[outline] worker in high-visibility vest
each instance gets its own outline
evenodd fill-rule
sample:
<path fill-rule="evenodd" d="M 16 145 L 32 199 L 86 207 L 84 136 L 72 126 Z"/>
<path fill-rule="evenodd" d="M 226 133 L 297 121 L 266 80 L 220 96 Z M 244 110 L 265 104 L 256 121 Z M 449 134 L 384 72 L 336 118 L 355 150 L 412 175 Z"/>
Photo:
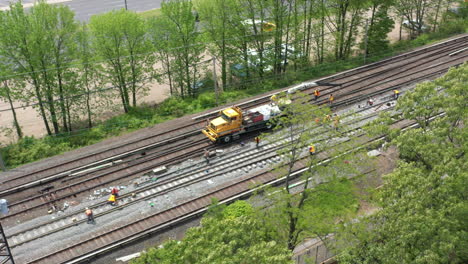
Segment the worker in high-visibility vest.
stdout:
<path fill-rule="evenodd" d="M 257 135 L 255 138 L 256 146 L 257 149 L 259 147 L 260 139 Z"/>
<path fill-rule="evenodd" d="M 333 94 L 330 94 L 329 99 L 329 103 L 331 106 L 334 100 L 334 98 Z"/>
<path fill-rule="evenodd" d="M 92 210 L 87 207 L 85 209 L 85 213 L 87 217 L 87 222 L 88 224 L 92 224 L 94 223 L 94 219 Z"/>
<path fill-rule="evenodd" d="M 116 195 L 112 194 L 111 194 L 109 198 L 107 203 L 113 206 L 117 205 L 116 204 Z"/>
<path fill-rule="evenodd" d="M 314 92 L 314 99 L 317 100 L 320 95 L 320 91 L 317 89 L 315 89 Z"/>
<path fill-rule="evenodd" d="M 117 198 L 119 196 L 118 192 L 120 191 L 115 187 L 113 187 L 111 191 L 111 194 L 115 195 Z"/>
<path fill-rule="evenodd" d="M 394 92 L 394 98 L 396 101 L 399 97 L 399 91 L 395 89 Z"/>
<path fill-rule="evenodd" d="M 309 153 L 310 155 L 314 155 L 316 150 L 314 145 L 312 143 L 309 147 Z"/>
<path fill-rule="evenodd" d="M 334 117 L 334 118 L 333 124 L 335 129 L 336 131 L 340 122 L 339 116 L 335 114 Z"/>
<path fill-rule="evenodd" d="M 278 99 L 276 94 L 275 94 L 271 96 L 270 99 L 273 103 L 277 103 L 277 99 Z"/>

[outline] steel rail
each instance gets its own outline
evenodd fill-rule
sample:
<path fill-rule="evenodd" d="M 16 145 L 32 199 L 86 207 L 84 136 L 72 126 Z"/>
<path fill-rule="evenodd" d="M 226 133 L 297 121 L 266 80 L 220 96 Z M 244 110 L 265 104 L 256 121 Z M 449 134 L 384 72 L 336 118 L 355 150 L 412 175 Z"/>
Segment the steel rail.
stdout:
<path fill-rule="evenodd" d="M 53 180 L 57 178 L 63 177 L 78 170 L 84 169 L 101 164 L 126 156 L 131 155 L 136 152 L 146 150 L 152 147 L 151 145 L 147 147 L 142 147 L 135 150 L 120 154 L 116 156 L 112 157 L 87 165 L 83 166 L 79 168 L 61 173 L 50 177 L 33 182 L 23 186 L 16 189 L 12 189 L 4 191 L 0 191 L 0 194 L 10 193 L 21 189 L 27 188 L 32 185 L 38 184 L 42 184 Z M 435 44 L 421 50 L 413 51 L 413 55 L 416 52 L 421 52 L 422 50 L 426 51 L 430 49 L 444 44 L 449 42 L 452 43 L 463 39 L 467 36 L 463 36 L 453 40 L 449 40 L 445 42 Z M 342 73 L 336 74 L 332 76 L 326 77 L 324 78 L 330 78 L 336 76 L 340 76 L 350 71 L 357 70 L 353 69 Z M 395 61 L 394 57 L 383 61 Z M 381 62 L 378 62 L 369 65 L 374 65 L 382 64 Z M 405 57 L 405 53 L 395 57 Z M 252 100 L 242 103 L 245 104 L 252 102 Z M 164 144 L 163 143 L 154 143 L 157 144 Z M 364 66 L 357 68 L 358 69 L 364 67 Z M 192 123 L 188 126 L 193 125 Z"/>

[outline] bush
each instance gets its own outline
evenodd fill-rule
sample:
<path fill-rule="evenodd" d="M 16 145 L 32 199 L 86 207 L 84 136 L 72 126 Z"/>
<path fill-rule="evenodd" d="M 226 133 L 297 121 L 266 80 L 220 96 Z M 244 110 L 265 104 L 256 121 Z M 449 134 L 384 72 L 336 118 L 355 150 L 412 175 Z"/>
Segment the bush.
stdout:
<path fill-rule="evenodd" d="M 226 207 L 223 212 L 223 216 L 225 219 L 230 218 L 235 218 L 243 216 L 251 216 L 254 212 L 252 205 L 247 202 L 243 200 L 239 200 L 235 202 Z"/>
<path fill-rule="evenodd" d="M 1 150 L 3 156 L 7 167 L 14 167 L 59 154 L 73 149 L 68 143 L 64 142 L 60 143 L 56 142 L 47 137 L 44 139 L 37 139 L 33 137 L 25 137 L 14 144 L 9 146 Z"/>
<path fill-rule="evenodd" d="M 203 109 L 211 108 L 217 105 L 216 104 L 215 94 L 211 93 L 204 93 L 200 95 L 199 95 L 197 99 L 196 100 L 198 106 L 202 109 Z"/>
<path fill-rule="evenodd" d="M 431 34 L 431 38 L 434 39 L 441 39 L 452 35 L 464 33 L 467 31 L 468 25 L 468 21 L 464 19 L 457 19 L 455 20 L 451 20 L 444 23 L 440 25 L 436 32 Z"/>
<path fill-rule="evenodd" d="M 183 116 L 184 114 L 188 112 L 189 106 L 188 101 L 182 99 L 178 97 L 170 97 L 159 105 L 158 108 L 158 113 L 162 115 L 168 116 L 179 117 Z"/>

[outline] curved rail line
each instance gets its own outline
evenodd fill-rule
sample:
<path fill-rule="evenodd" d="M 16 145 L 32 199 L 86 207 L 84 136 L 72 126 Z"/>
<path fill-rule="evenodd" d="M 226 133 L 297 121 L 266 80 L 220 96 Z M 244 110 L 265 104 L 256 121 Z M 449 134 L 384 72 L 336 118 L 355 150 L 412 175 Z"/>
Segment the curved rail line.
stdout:
<path fill-rule="evenodd" d="M 262 173 L 255 175 L 248 175 L 243 177 L 237 182 L 232 182 L 225 184 L 217 190 L 206 193 L 198 197 L 166 210 L 149 215 L 133 222 L 98 233 L 92 237 L 68 246 L 68 247 L 53 252 L 26 263 L 77 263 L 89 260 L 97 255 L 132 242 L 157 232 L 205 212 L 211 201 L 211 197 L 216 197 L 224 204 L 239 198 L 248 196 L 263 186 L 251 189 L 252 183 L 270 185 L 277 185 L 283 182 L 284 178 L 278 179 L 271 169 L 266 169 Z M 301 161 L 295 166 L 293 176 L 297 177 L 310 168 L 306 167 L 306 161 Z M 324 156 L 319 164 L 325 163 L 334 158 Z M 367 140 L 368 143 L 383 139 L 379 138 L 377 139 Z M 103 246 L 101 241 L 108 241 L 109 244 Z M 367 144 L 361 144 L 359 148 L 364 148 Z M 411 127 L 411 125 L 407 125 L 403 127 Z M 351 151 L 357 150 L 354 147 Z"/>
<path fill-rule="evenodd" d="M 103 157 L 105 152 L 106 153 L 112 152 L 129 146 L 138 146 L 138 143 L 149 139 L 158 138 L 162 136 L 182 129 L 186 127 L 190 127 L 194 123 L 181 126 L 162 132 L 157 132 L 145 137 L 131 141 L 123 145 L 114 146 L 106 150 L 94 152 L 92 156 L 81 157 L 58 164 L 42 169 L 37 169 L 33 172 L 6 179 L 5 183 L 20 179 L 23 184 L 32 181 L 26 176 L 34 175 L 36 180 L 35 184 L 42 184 L 46 181 L 53 180 L 61 177 L 65 177 L 69 174 L 81 170 L 85 170 L 116 159 L 120 156 L 131 155 L 136 152 L 141 151 L 140 148 L 145 148 L 146 145 L 157 144 L 160 142 L 153 143 L 145 142 L 142 147 L 133 149 L 133 150 L 115 155 L 106 155 L 109 157 Z M 367 65 L 341 73 L 320 79 L 317 81 L 329 80 L 346 77 L 347 74 L 363 72 L 367 71 L 371 68 L 380 67 L 386 64 L 405 59 L 409 56 L 414 56 L 418 54 L 427 52 L 436 49 L 440 46 L 449 43 L 463 42 L 468 36 L 463 36 L 458 38 L 419 49 L 396 56 L 385 60 Z M 58 169 L 62 172 L 54 172 L 55 175 L 44 176 L 44 179 L 36 179 L 42 177 L 41 173 L 52 170 L 54 169 Z M 84 161 L 83 160 L 88 158 L 92 160 L 98 158 L 102 159 L 98 161 L 88 161 L 92 163 L 83 166 Z M 1 190 L 0 195 L 12 192 L 7 190 Z M 247 105 L 249 101 L 239 104 L 241 105 Z M 209 113 L 204 115 L 206 117 L 214 113 Z M 73 163 L 77 163 L 81 166 L 71 165 Z"/>
<path fill-rule="evenodd" d="M 270 145 L 263 145 L 261 153 L 258 149 L 237 152 L 220 158 L 213 162 L 216 166 L 200 166 L 201 163 L 195 165 L 190 168 L 184 168 L 185 174 L 179 175 L 183 172 L 167 173 L 159 178 L 164 178 L 168 177 L 173 173 L 178 175 L 156 183 L 150 181 L 149 185 L 119 197 L 124 203 L 109 210 L 106 210 L 108 206 L 103 202 L 97 204 L 91 208 L 96 211 L 95 218 L 123 208 L 149 198 L 163 195 L 173 190 L 181 188 L 214 177 L 235 172 L 241 170 L 248 172 L 250 167 L 254 168 L 259 164 L 267 165 L 268 160 L 279 160 L 275 151 L 287 144 L 287 140 L 283 140 Z M 30 226 L 26 229 L 8 235 L 8 238 L 12 241 L 11 246 L 12 248 L 39 238 L 62 230 L 75 225 L 85 222 L 82 212 L 61 216 L 45 223 L 35 226 Z M 342 118 L 344 126 L 350 126 L 350 130 L 341 133 L 353 133 L 355 136 L 355 130 L 360 128 L 356 124 L 368 119 L 373 118 L 380 112 L 373 112 L 349 121 L 345 121 L 346 117 Z M 321 131 L 323 127 L 315 126 L 315 136 L 318 138 L 323 135 Z M 25 236 L 25 232 L 29 232 L 39 235 Z M 381 111 L 386 111 L 390 108 L 382 108 Z M 210 174 L 204 172 L 209 168 Z M 362 112 L 367 111 L 362 108 Z M 383 105 L 388 102 L 382 102 Z M 52 227 L 48 229 L 49 224 Z"/>
<path fill-rule="evenodd" d="M 11 214 L 9 217 L 23 213 L 33 208 L 43 207 L 52 202 L 58 202 L 69 197 L 90 189 L 89 187 L 83 188 L 83 191 L 73 192 L 66 194 L 66 190 L 72 187 L 68 186 L 58 190 L 64 193 L 63 195 L 58 195 L 59 198 L 38 205 L 39 197 L 41 196 L 36 196 L 26 200 L 12 204 L 12 206 L 23 204 L 27 202 L 35 200 L 36 202 L 23 207 L 23 210 Z M 346 98 L 346 100 L 339 100 L 334 104 L 335 106 L 342 105 L 346 105 L 354 102 L 363 100 L 363 97 L 376 95 L 395 88 L 396 87 L 391 85 L 385 89 L 380 89 L 373 93 L 368 93 L 360 97 L 356 96 L 353 98 Z M 350 96 L 358 92 L 369 90 L 382 84 L 379 79 L 371 82 L 372 86 L 353 90 L 350 92 L 341 94 L 342 98 L 346 95 Z M 441 56 L 437 56 L 431 60 L 427 57 L 435 54 L 425 55 L 427 59 L 426 63 L 430 63 L 434 60 L 437 60 L 445 56 L 445 53 L 453 52 L 453 49 L 459 49 L 458 44 L 456 46 L 442 52 L 437 52 Z M 101 183 L 94 187 L 96 187 L 111 183 L 113 180 L 106 181 L 98 180 L 101 175 L 90 178 L 79 183 L 83 184 L 84 182 L 97 181 Z M 399 77 L 400 72 L 398 72 L 384 78 L 395 77 L 395 79 L 383 82 L 391 84 L 398 78 L 404 78 L 410 76 L 415 73 L 410 73 Z M 346 88 L 350 88 L 354 84 L 363 79 L 359 79 L 351 84 L 344 83 L 341 89 L 342 91 Z M 422 70 L 418 70 L 416 73 L 426 71 L 439 66 L 441 67 L 444 65 L 440 64 L 429 67 Z M 135 173 L 140 173 L 146 170 L 156 167 L 155 165 L 151 165 L 141 170 L 139 170 Z M 462 60 L 466 57 L 466 55 L 460 57 L 452 58 L 450 62 Z M 393 69 L 388 69 L 384 72 L 390 72 L 396 68 L 394 66 Z M 409 69 L 416 69 L 418 65 L 414 65 Z M 420 77 L 420 79 L 425 79 L 428 75 Z M 196 151 L 194 151 L 192 156 L 196 156 Z M 382 70 L 377 73 L 382 74 Z M 405 81 L 401 86 L 407 83 Z M 374 75 L 373 77 L 380 76 L 378 75 Z M 371 79 L 370 77 L 366 77 L 367 79 Z M 115 178 L 114 180 L 123 178 Z M 75 184 L 72 186 L 76 186 L 79 184 Z M 136 175 L 133 172 L 132 175 Z"/>

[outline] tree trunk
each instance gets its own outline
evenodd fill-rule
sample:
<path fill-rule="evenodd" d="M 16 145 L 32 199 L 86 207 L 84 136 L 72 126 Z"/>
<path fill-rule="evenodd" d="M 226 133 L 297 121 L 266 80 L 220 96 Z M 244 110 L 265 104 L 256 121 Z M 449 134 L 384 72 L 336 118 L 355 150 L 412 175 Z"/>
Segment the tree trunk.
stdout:
<path fill-rule="evenodd" d="M 72 130 L 72 124 L 71 119 L 72 121 L 71 114 L 71 106 L 72 104 L 70 100 L 68 98 L 66 101 L 66 111 L 68 123 L 68 128 L 70 133 Z"/>
<path fill-rule="evenodd" d="M 431 31 L 435 32 L 438 22 L 437 20 L 438 20 L 439 13 L 441 5 L 442 0 L 439 0 L 437 4 L 436 13 L 435 17 L 434 22 L 433 30 Z"/>
<path fill-rule="evenodd" d="M 137 86 L 136 74 L 135 63 L 133 55 L 133 50 L 131 50 L 130 53 L 130 58 L 132 77 L 131 89 L 132 93 L 132 99 L 133 107 L 136 107 L 137 103 L 136 102 L 136 95 L 137 91 L 136 84 Z"/>
<path fill-rule="evenodd" d="M 87 66 L 84 70 L 85 85 L 86 93 L 86 98 L 85 96 L 87 114 L 88 124 L 88 128 L 91 128 L 92 126 L 92 117 L 90 103 L 90 93 L 88 75 L 88 70 Z"/>
<path fill-rule="evenodd" d="M 189 52 L 187 49 L 184 55 L 185 69 L 185 76 L 187 87 L 187 94 L 191 96 L 193 96 L 192 85 L 190 74 L 190 57 Z"/>
<path fill-rule="evenodd" d="M 8 83 L 5 79 L 4 84 L 4 86 L 6 91 L 6 95 L 11 108 L 14 121 L 14 125 L 19 139 L 23 138 L 23 134 L 17 118 L 16 112 L 11 98 L 10 91 L 8 84 Z"/>
<path fill-rule="evenodd" d="M 309 6 L 309 13 L 307 22 L 306 39 L 306 53 L 308 58 L 311 52 L 311 45 L 312 23 L 314 9 L 313 11 L 312 6 Z"/>
<path fill-rule="evenodd" d="M 287 210 L 289 211 L 288 214 L 289 221 L 288 240 L 287 245 L 289 250 L 292 251 L 293 251 L 295 247 L 296 241 L 294 241 L 294 237 L 296 237 L 297 221 L 297 216 L 295 216 L 293 212 L 291 212 L 293 206 L 291 205 L 291 201 L 288 201 Z"/>
<path fill-rule="evenodd" d="M 49 111 L 51 115 L 52 123 L 54 128 L 55 134 L 59 134 L 60 132 L 60 130 L 57 118 L 54 101 L 52 88 L 51 88 L 49 84 L 47 86 L 46 96 L 48 101 L 49 109 Z"/>
<path fill-rule="evenodd" d="M 122 103 L 123 101 L 124 112 L 127 113 L 129 112 L 130 101 L 129 98 L 128 89 L 127 87 L 125 78 L 123 74 L 122 66 L 119 60 L 117 62 L 116 68 L 118 76 L 119 88 L 121 95 Z"/>
<path fill-rule="evenodd" d="M 402 37 L 402 28 L 403 18 L 400 19 L 399 35 L 399 41 L 401 41 Z"/>
<path fill-rule="evenodd" d="M 164 63 L 166 64 L 168 79 L 170 91 L 171 96 L 174 95 L 172 76 L 172 74 L 170 66 L 170 61 L 169 54 L 167 51 L 165 54 L 165 61 Z"/>
<path fill-rule="evenodd" d="M 224 36 L 224 32 L 223 35 L 222 45 L 221 54 L 221 77 L 222 85 L 220 91 L 223 91 L 224 89 L 227 85 L 227 63 L 226 50 L 225 52 L 226 46 Z"/>
<path fill-rule="evenodd" d="M 64 93 L 62 79 L 61 72 L 59 68 L 57 72 L 58 83 L 59 93 L 60 102 L 60 106 L 62 114 L 62 120 L 64 128 L 65 131 L 67 132 L 71 130 L 68 126 L 67 123 L 67 111 L 65 105 Z M 58 69 L 61 65 L 57 65 Z"/>
<path fill-rule="evenodd" d="M 221 77 L 222 85 L 220 91 L 223 91 L 227 85 L 227 67 L 226 44 L 226 39 L 225 30 L 224 30 L 226 27 L 226 19 L 223 19 L 222 25 L 223 29 L 222 36 L 221 55 Z M 223 13 L 227 11 L 223 9 Z"/>
<path fill-rule="evenodd" d="M 48 78 L 47 69 L 44 62 L 42 62 L 43 68 L 43 74 L 44 82 L 46 86 L 46 97 L 48 101 L 50 116 L 51 114 L 51 118 L 54 129 L 55 134 L 59 134 L 60 132 L 60 128 L 58 122 L 53 93 L 53 89 L 50 82 L 51 82 L 50 78 Z"/>
<path fill-rule="evenodd" d="M 45 111 L 44 104 L 41 93 L 39 83 L 36 76 L 34 74 L 32 77 L 33 83 L 35 90 L 36 95 L 38 100 L 39 107 L 41 114 L 41 116 L 44 122 L 48 135 L 52 135 L 52 134 L 47 118 Z M 34 69 L 30 69 L 32 70 L 33 73 L 34 71 Z"/>
<path fill-rule="evenodd" d="M 358 19 L 358 11 L 357 9 L 353 15 L 352 13 L 352 18 L 350 22 L 350 27 L 348 33 L 348 35 L 345 41 L 345 44 L 343 53 L 343 57 L 344 59 L 348 58 L 351 52 L 352 38 L 353 32 L 355 27 L 357 23 L 356 22 Z"/>
<path fill-rule="evenodd" d="M 321 31 L 320 42 L 321 40 L 320 49 L 320 58 L 319 62 L 320 64 L 324 62 L 324 47 L 325 31 L 324 33 L 325 25 L 325 15 L 323 14 L 321 18 Z M 322 1 L 322 8 L 324 8 L 323 0 Z"/>

